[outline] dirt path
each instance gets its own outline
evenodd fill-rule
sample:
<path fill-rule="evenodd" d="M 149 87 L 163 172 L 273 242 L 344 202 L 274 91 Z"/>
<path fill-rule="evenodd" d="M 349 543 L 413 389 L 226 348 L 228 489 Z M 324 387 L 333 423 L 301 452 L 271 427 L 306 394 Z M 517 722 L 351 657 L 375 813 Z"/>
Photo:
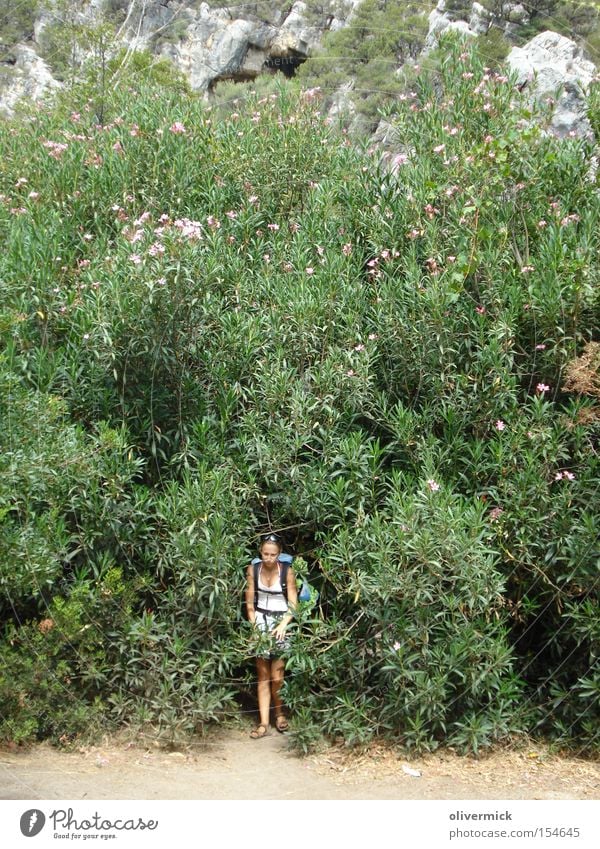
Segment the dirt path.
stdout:
<path fill-rule="evenodd" d="M 0 799 L 283 799 L 600 799 L 600 763 L 554 756 L 540 746 L 517 752 L 499 752 L 477 760 L 459 757 L 449 752 L 418 758 L 400 757 L 390 748 L 375 744 L 358 755 L 334 747 L 302 760 L 286 751 L 285 737 L 274 732 L 260 742 L 249 739 L 247 730 L 228 730 L 211 737 L 208 744 L 184 751 L 168 753 L 157 748 L 144 748 L 105 739 L 104 745 L 84 748 L 67 754 L 43 745 L 25 751 L 0 749 Z M 419 777 L 405 773 L 403 765 L 421 771 Z"/>

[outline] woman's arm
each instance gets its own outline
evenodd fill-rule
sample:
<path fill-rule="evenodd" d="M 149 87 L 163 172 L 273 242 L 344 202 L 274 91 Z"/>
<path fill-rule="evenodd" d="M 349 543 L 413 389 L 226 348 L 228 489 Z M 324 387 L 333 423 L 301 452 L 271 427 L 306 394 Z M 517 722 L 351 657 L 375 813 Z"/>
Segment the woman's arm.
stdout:
<path fill-rule="evenodd" d="M 254 570 L 252 564 L 250 564 L 247 569 L 247 578 L 245 594 L 245 599 L 247 616 L 250 623 L 255 624 L 256 614 L 254 606 L 255 593 L 254 580 Z"/>
<path fill-rule="evenodd" d="M 277 639 L 283 639 L 288 624 L 292 621 L 297 603 L 297 588 L 295 572 L 292 567 L 289 567 L 287 575 L 288 613 L 285 614 L 272 632 Z"/>

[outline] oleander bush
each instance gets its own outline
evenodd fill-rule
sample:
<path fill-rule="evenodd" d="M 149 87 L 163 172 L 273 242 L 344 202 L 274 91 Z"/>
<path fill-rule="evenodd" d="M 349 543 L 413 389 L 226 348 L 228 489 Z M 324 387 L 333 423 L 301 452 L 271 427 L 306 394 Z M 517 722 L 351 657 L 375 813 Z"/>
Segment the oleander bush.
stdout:
<path fill-rule="evenodd" d="M 176 86 L 157 86 L 143 61 L 125 82 L 105 91 L 102 123 L 87 85 L 72 88 L 63 100 L 0 127 L 1 334 L 0 615 L 0 737 L 22 741 L 46 737 L 66 743 L 85 731 L 125 725 L 174 742 L 233 716 L 254 688 L 253 646 L 243 618 L 243 577 L 259 531 L 280 528 L 289 551 L 304 557 L 319 606 L 298 612 L 284 692 L 293 714 L 291 743 L 306 752 L 324 735 L 354 745 L 379 735 L 420 750 L 447 744 L 471 753 L 518 734 L 539 734 L 581 751 L 598 747 L 598 397 L 595 346 L 599 335 L 598 195 L 590 141 L 546 135 L 551 106 L 525 107 L 510 78 L 486 69 L 477 49 L 448 39 L 432 70 L 417 74 L 386 116 L 393 127 L 395 155 L 353 143 L 323 117 L 319 90 L 302 91 L 295 80 L 214 108 Z M 590 120 L 598 125 L 597 87 L 590 95 Z"/>

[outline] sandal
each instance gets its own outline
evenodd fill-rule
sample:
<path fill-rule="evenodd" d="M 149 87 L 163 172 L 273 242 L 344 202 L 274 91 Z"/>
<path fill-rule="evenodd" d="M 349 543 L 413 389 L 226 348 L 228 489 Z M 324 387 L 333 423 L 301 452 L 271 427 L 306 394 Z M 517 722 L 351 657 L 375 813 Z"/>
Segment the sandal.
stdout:
<path fill-rule="evenodd" d="M 250 732 L 250 737 L 253 739 L 260 739 L 268 735 L 269 732 L 268 727 L 263 724 L 259 724 L 254 730 Z"/>
<path fill-rule="evenodd" d="M 275 724 L 278 732 L 282 733 L 286 732 L 289 728 L 289 724 L 284 714 L 282 713 L 276 716 L 276 720 Z"/>

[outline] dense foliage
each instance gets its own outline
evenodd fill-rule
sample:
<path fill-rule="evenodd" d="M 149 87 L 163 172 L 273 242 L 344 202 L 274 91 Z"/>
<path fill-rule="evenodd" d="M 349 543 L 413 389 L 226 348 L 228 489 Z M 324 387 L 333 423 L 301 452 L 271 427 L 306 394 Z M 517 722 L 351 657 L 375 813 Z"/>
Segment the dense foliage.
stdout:
<path fill-rule="evenodd" d="M 352 744 L 382 733 L 406 746 L 432 748 L 443 742 L 471 752 L 516 733 L 539 733 L 588 751 L 598 745 L 598 385 L 597 381 L 599 202 L 588 141 L 555 139 L 542 132 L 547 115 L 524 111 L 510 79 L 485 70 L 478 53 L 450 44 L 435 78 L 423 73 L 398 101 L 394 122 L 399 153 L 384 166 L 377 150 L 356 148 L 320 115 L 319 94 L 285 82 L 275 96 L 240 100 L 226 116 L 176 89 L 149 82 L 142 62 L 133 83 L 102 91 L 104 123 L 97 123 L 94 92 L 58 105 L 0 129 L 1 314 L 0 545 L 0 737 L 21 740 L 46 737 L 66 742 L 85 729 L 125 723 L 172 740 L 236 713 L 241 695 L 255 691 L 252 637 L 242 618 L 243 574 L 259 530 L 279 528 L 321 593 L 319 610 L 300 611 L 284 689 L 293 714 L 292 742 L 305 751 L 324 733 Z"/>

